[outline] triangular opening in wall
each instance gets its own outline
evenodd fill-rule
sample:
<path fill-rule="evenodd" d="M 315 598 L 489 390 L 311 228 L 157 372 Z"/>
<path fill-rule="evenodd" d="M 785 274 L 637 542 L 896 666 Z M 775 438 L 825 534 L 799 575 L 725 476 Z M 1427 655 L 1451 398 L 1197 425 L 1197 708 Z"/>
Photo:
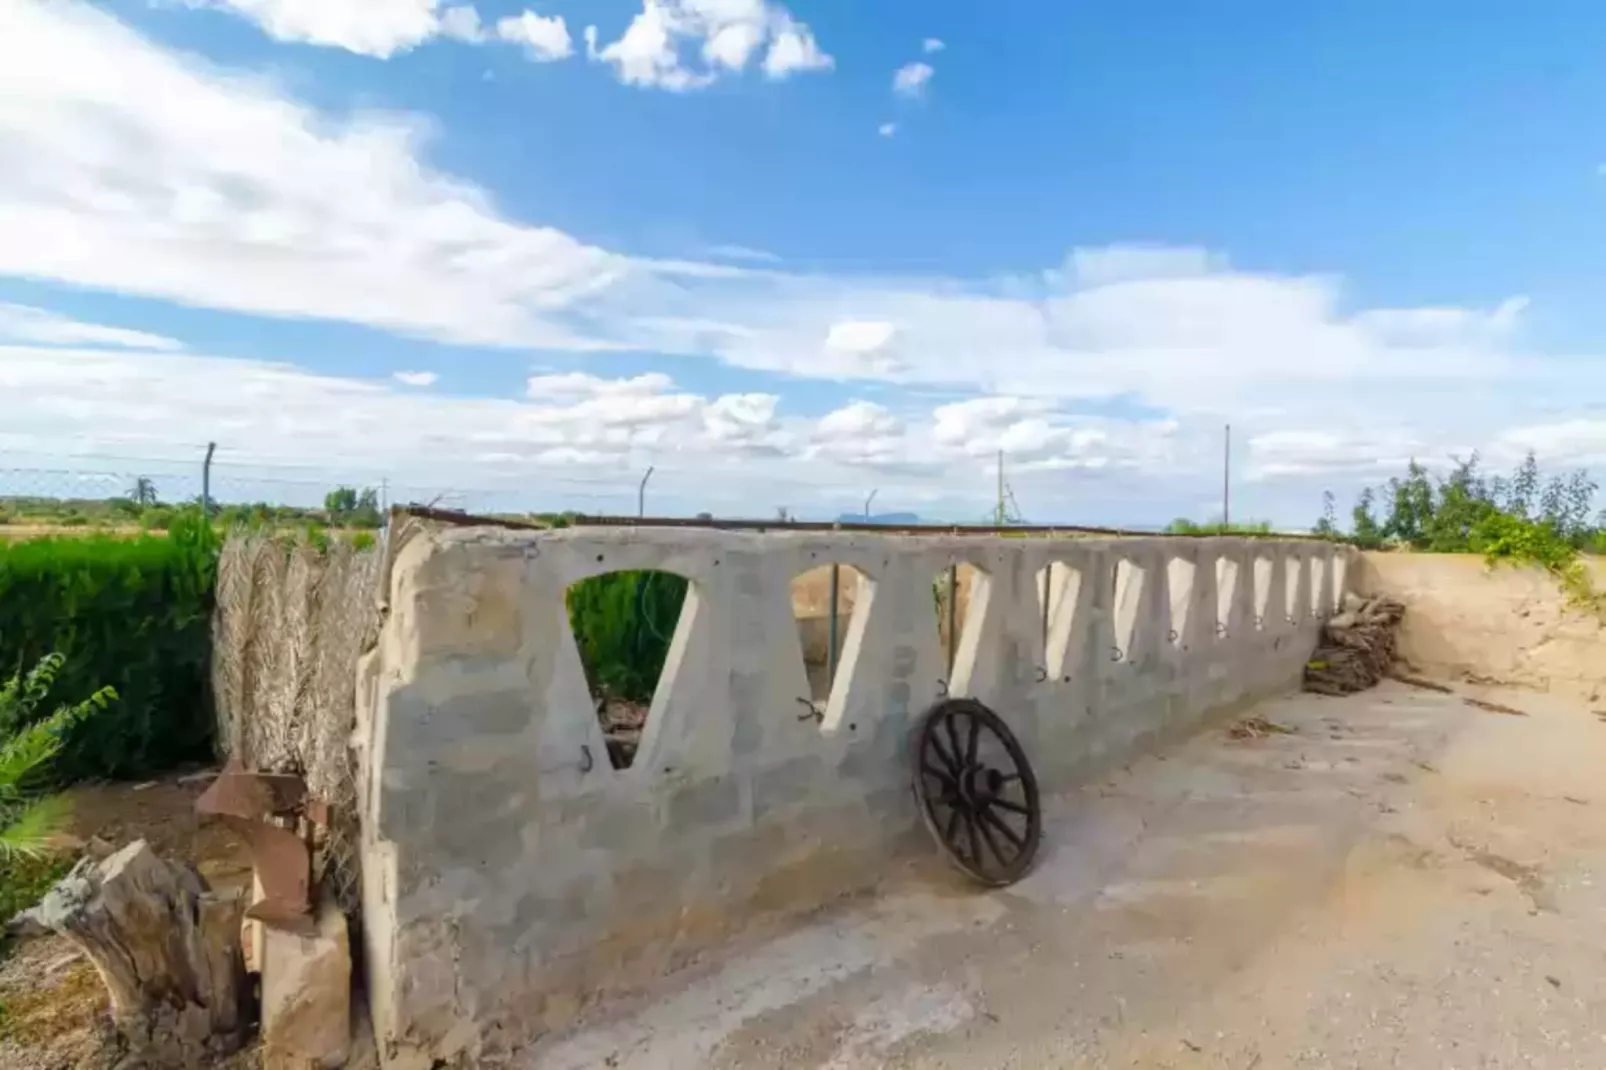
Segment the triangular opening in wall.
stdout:
<path fill-rule="evenodd" d="M 1334 612 L 1341 612 L 1344 608 L 1344 601 L 1347 590 L 1348 559 L 1341 553 L 1336 553 L 1331 560 L 1331 569 L 1332 605 Z"/>
<path fill-rule="evenodd" d="M 1270 594 L 1274 572 L 1274 563 L 1269 557 L 1257 556 L 1253 562 L 1253 596 L 1254 618 L 1253 623 L 1256 630 L 1264 630 L 1267 624 L 1267 615 L 1270 608 Z"/>
<path fill-rule="evenodd" d="M 613 768 L 630 768 L 639 749 L 652 713 L 661 703 L 660 691 L 673 647 L 685 641 L 680 631 L 687 622 L 690 585 L 685 577 L 666 571 L 638 570 L 601 573 L 571 585 L 565 593 L 569 622 Z"/>
<path fill-rule="evenodd" d="M 937 639 L 941 655 L 942 679 L 949 695 L 968 694 L 976 655 L 976 630 L 980 624 L 978 612 L 990 577 L 982 570 L 967 562 L 956 562 L 938 572 L 932 583 Z"/>
<path fill-rule="evenodd" d="M 1323 610 L 1323 594 L 1324 586 L 1327 582 L 1327 572 L 1325 559 L 1318 557 L 1313 557 L 1310 562 L 1310 578 L 1309 601 L 1310 612 L 1313 617 L 1319 617 Z"/>
<path fill-rule="evenodd" d="M 1285 605 L 1281 608 L 1285 614 L 1285 623 L 1294 624 L 1301 620 L 1303 615 L 1299 600 L 1299 583 L 1304 570 L 1304 563 L 1301 557 L 1291 555 L 1284 558 L 1284 585 Z"/>
<path fill-rule="evenodd" d="M 1132 647 L 1136 637 L 1136 629 L 1145 592 L 1146 570 L 1121 557 L 1114 565 L 1112 581 L 1112 616 L 1114 647 L 1112 658 L 1117 662 L 1130 662 L 1134 659 Z"/>
<path fill-rule="evenodd" d="M 1167 563 L 1167 582 L 1170 612 L 1170 624 L 1167 639 L 1172 646 L 1180 650 L 1187 650 L 1187 630 L 1191 607 L 1194 600 L 1194 588 L 1196 580 L 1196 566 L 1194 562 L 1180 557 L 1173 557 Z"/>
<path fill-rule="evenodd" d="M 1219 557 L 1216 562 L 1216 618 L 1215 623 L 1216 635 L 1220 638 L 1228 638 L 1232 615 L 1232 610 L 1237 591 L 1239 567 L 1237 560 L 1226 557 Z"/>
<path fill-rule="evenodd" d="M 867 613 L 874 584 L 858 569 L 849 564 L 827 561 L 811 565 L 792 579 L 788 588 L 810 694 L 798 697 L 800 705 L 807 705 L 822 726 L 834 699 L 840 705 L 838 691 L 844 693 L 852 672 L 852 659 L 857 657 L 858 643 L 849 652 L 849 637 L 862 628 L 861 617 Z"/>
<path fill-rule="evenodd" d="M 1043 664 L 1047 679 L 1070 683 L 1076 668 L 1076 658 L 1069 648 L 1076 630 L 1082 576 L 1081 571 L 1063 562 L 1055 561 L 1038 571 L 1035 582 L 1042 621 L 1043 649 Z"/>

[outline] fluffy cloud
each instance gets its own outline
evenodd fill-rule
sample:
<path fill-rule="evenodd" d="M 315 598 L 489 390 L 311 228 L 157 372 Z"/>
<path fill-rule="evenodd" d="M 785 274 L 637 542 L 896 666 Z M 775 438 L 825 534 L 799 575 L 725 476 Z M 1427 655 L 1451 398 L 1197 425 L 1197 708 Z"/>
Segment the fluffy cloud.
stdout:
<path fill-rule="evenodd" d="M 933 37 L 928 37 L 922 41 L 922 50 L 927 54 L 933 54 L 945 50 L 946 44 L 940 39 Z"/>
<path fill-rule="evenodd" d="M 917 98 L 923 95 L 935 72 L 933 67 L 923 62 L 912 62 L 898 69 L 893 76 L 893 89 L 899 95 L 911 98 Z"/>
<path fill-rule="evenodd" d="M 526 10 L 521 15 L 504 18 L 497 23 L 496 32 L 501 40 L 520 45 L 528 57 L 537 62 L 552 62 L 567 58 L 573 54 L 573 46 L 565 20 L 561 16 L 543 17 Z"/>
<path fill-rule="evenodd" d="M 0 303 L 0 343 L 38 343 L 43 344 L 112 346 L 163 351 L 181 350 L 182 345 L 174 339 L 145 332 L 78 321 L 41 309 L 21 305 Z"/>
<path fill-rule="evenodd" d="M 440 0 L 189 0 L 192 6 L 218 7 L 250 20 L 275 40 L 333 47 L 383 59 L 408 50 L 433 37 L 442 34 L 472 40 L 477 36 L 478 17 L 471 7 L 443 7 Z"/>
<path fill-rule="evenodd" d="M 796 73 L 831 69 L 835 61 L 821 49 L 808 26 L 795 20 L 787 9 L 771 0 L 643 0 L 643 7 L 616 41 L 600 47 L 598 29 L 589 25 L 584 32 L 590 58 L 612 65 L 618 79 L 626 85 L 680 91 L 704 88 L 725 74 L 743 72 L 762 53 L 758 65 L 769 79 L 782 80 Z"/>
<path fill-rule="evenodd" d="M 882 123 L 878 128 L 878 132 L 881 137 L 889 138 L 895 135 L 898 128 L 896 123 L 890 122 Z"/>
<path fill-rule="evenodd" d="M 392 376 L 395 380 L 407 386 L 423 388 L 433 385 L 438 379 L 437 373 L 430 371 L 396 371 Z"/>
<path fill-rule="evenodd" d="M 11 162 L 0 172 L 0 272 L 264 315 L 338 319 L 449 341 L 487 344 L 588 345 L 555 324 L 550 315 L 631 270 L 627 261 L 549 228 L 520 225 L 497 216 L 483 192 L 421 164 L 422 124 L 394 115 L 331 120 L 291 101 L 267 83 L 225 75 L 157 48 L 105 14 L 80 3 L 15 5 L 0 41 L 0 154 Z"/>

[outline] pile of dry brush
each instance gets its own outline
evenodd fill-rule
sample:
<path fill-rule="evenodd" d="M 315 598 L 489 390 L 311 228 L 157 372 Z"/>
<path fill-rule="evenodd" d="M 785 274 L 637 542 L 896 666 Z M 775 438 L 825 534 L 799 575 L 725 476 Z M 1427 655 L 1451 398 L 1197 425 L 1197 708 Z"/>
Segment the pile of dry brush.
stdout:
<path fill-rule="evenodd" d="M 1327 695 L 1344 695 L 1372 688 L 1389 672 L 1395 659 L 1397 626 L 1406 611 L 1402 602 L 1383 596 L 1364 598 L 1348 594 L 1342 611 L 1325 623 L 1317 649 L 1307 663 L 1304 675 L 1304 690 Z"/>

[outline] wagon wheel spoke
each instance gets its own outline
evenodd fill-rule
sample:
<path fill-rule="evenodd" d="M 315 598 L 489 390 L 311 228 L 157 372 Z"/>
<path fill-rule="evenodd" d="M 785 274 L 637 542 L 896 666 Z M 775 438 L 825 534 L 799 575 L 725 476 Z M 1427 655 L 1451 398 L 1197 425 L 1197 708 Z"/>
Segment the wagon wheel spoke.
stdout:
<path fill-rule="evenodd" d="M 952 756 L 945 749 L 935 733 L 927 737 L 930 748 L 937 756 L 940 761 L 948 768 L 950 777 L 958 777 L 961 767 L 957 759 L 957 749 Z"/>
<path fill-rule="evenodd" d="M 950 804 L 950 817 L 942 839 L 949 843 L 955 843 L 962 812 L 957 807 Z"/>
<path fill-rule="evenodd" d="M 984 829 L 989 825 L 996 829 L 1006 837 L 1015 848 L 1017 854 L 1025 845 L 1025 838 L 1009 826 L 1004 820 L 993 813 L 989 806 L 980 807 L 978 812 L 981 818 L 985 822 Z M 999 860 L 1003 860 L 1001 855 Z"/>
<path fill-rule="evenodd" d="M 969 725 L 969 731 L 966 744 L 965 755 L 965 764 L 969 766 L 974 764 L 976 760 L 980 733 L 980 721 L 974 716 L 968 717 Z"/>
<path fill-rule="evenodd" d="M 1030 817 L 1031 811 L 1028 807 L 1014 801 L 1000 797 L 990 799 L 990 806 L 999 808 L 1026 817 Z"/>
<path fill-rule="evenodd" d="M 955 757 L 955 765 L 956 771 L 963 768 L 963 764 L 959 760 L 962 754 L 954 717 L 950 716 L 944 719 L 944 725 L 951 747 L 951 752 Z"/>
<path fill-rule="evenodd" d="M 1010 857 L 1006 857 L 1001 849 L 992 829 L 983 820 L 977 820 L 976 824 L 993 855 L 999 863 L 1007 867 L 1010 861 Z M 982 809 L 977 811 L 977 818 L 984 818 L 988 815 L 986 810 Z"/>
<path fill-rule="evenodd" d="M 978 835 L 978 826 L 974 813 L 967 811 L 963 814 L 970 850 L 970 861 L 977 866 L 981 865 L 980 845 Z"/>

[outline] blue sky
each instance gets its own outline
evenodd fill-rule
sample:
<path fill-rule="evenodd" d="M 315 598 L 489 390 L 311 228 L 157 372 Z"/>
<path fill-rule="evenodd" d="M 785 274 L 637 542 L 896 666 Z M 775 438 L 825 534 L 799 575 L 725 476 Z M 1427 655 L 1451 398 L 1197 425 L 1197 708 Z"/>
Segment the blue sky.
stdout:
<path fill-rule="evenodd" d="M 495 506 L 632 508 L 638 473 L 655 464 L 653 505 L 668 512 L 835 515 L 878 487 L 880 505 L 958 520 L 986 510 L 999 449 L 1030 520 L 1141 523 L 1215 509 L 1222 423 L 1233 423 L 1240 510 L 1307 524 L 1327 487 L 1344 497 L 1418 456 L 1433 462 L 1478 448 L 1497 466 L 1536 448 L 1546 466 L 1598 466 L 1606 447 L 1601 398 L 1606 269 L 1606 142 L 1595 129 L 1606 95 L 1606 11 L 1584 2 L 1371 4 L 851 3 L 844 0 L 482 0 L 161 0 L 17 2 L 0 17 L 0 151 L 23 164 L 0 174 L 0 381 L 22 403 L 0 429 L 0 467 L 83 467 L 111 457 L 132 471 L 214 439 L 244 489 L 253 479 L 374 480 Z"/>

